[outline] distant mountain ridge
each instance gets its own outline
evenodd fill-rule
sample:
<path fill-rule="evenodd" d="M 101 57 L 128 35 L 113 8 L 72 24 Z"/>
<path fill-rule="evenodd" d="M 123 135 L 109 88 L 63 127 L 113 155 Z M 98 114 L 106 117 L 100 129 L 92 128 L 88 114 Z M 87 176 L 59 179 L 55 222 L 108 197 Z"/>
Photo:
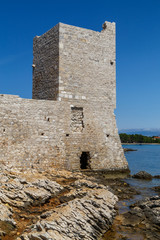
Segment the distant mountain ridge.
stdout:
<path fill-rule="evenodd" d="M 134 134 L 140 134 L 146 136 L 160 136 L 160 130 L 159 128 L 155 128 L 154 130 L 154 128 L 148 129 L 143 128 L 141 129 L 121 129 L 120 128 L 119 133 Z"/>

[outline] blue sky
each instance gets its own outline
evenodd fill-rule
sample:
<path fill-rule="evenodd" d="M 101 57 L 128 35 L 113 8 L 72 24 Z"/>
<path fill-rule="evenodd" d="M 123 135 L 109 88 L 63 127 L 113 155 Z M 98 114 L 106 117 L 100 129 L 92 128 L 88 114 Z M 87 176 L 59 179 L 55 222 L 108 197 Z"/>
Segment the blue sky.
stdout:
<path fill-rule="evenodd" d="M 33 37 L 36 35 L 41 35 L 59 22 L 65 23 L 98 31 L 101 31 L 103 22 L 106 21 L 116 22 L 117 36 L 116 45 L 117 43 L 117 108 L 115 112 L 119 129 L 126 128 L 160 128 L 160 93 L 160 1 L 158 0 L 102 0 L 95 1 L 79 0 L 63 0 L 59 1 L 49 0 L 42 1 L 42 0 L 6 0 L 0 2 L 0 93 L 19 95 L 24 98 L 31 98 L 32 86 L 32 58 L 33 60 L 32 47 Z"/>

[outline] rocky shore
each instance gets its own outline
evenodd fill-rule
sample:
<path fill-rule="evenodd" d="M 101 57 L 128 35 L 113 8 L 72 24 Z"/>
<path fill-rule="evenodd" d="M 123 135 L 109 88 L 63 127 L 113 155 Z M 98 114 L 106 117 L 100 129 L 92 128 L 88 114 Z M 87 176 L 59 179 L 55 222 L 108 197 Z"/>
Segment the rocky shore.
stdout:
<path fill-rule="evenodd" d="M 116 214 L 115 205 L 118 199 L 106 186 L 96 183 L 92 177 L 88 177 L 80 173 L 73 173 L 65 171 L 55 172 L 54 171 L 43 174 L 33 170 L 32 172 L 28 171 L 22 173 L 17 170 L 8 171 L 7 169 L 0 172 L 0 187 L 0 239 L 2 240 L 11 239 L 24 240 L 71 239 L 97 239 L 111 227 L 114 217 Z"/>
<path fill-rule="evenodd" d="M 55 240 L 84 239 L 88 240 L 101 239 L 105 239 L 109 240 L 114 239 L 140 239 L 160 239 L 160 201 L 159 188 L 155 189 L 155 196 L 139 201 L 134 201 L 134 204 L 127 204 L 136 196 L 140 195 L 136 188 L 132 187 L 123 179 L 108 179 L 106 173 L 94 173 L 90 172 L 78 173 L 74 173 L 66 171 L 50 171 L 43 173 L 38 172 L 35 170 L 22 172 L 15 169 L 2 169 L 0 175 L 0 240 Z M 145 176 L 144 172 L 136 176 Z"/>

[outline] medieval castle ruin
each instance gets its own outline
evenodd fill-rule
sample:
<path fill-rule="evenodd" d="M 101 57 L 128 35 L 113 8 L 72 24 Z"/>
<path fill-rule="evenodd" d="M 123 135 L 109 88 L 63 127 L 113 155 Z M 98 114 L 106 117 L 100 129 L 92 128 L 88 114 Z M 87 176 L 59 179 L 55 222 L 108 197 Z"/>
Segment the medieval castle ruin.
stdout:
<path fill-rule="evenodd" d="M 116 107 L 116 89 L 115 70 L 116 66 L 115 57 L 115 23 L 105 22 L 102 31 L 98 32 L 68 25 L 60 23 L 41 36 L 34 37 L 33 52 L 33 99 L 23 99 L 18 96 L 8 95 L 0 95 L 0 152 L 1 162 L 24 168 L 25 167 L 32 167 L 44 169 L 52 167 L 59 169 L 78 170 L 82 169 L 101 170 L 127 170 L 128 166 L 121 145 L 116 125 L 114 110 Z"/>

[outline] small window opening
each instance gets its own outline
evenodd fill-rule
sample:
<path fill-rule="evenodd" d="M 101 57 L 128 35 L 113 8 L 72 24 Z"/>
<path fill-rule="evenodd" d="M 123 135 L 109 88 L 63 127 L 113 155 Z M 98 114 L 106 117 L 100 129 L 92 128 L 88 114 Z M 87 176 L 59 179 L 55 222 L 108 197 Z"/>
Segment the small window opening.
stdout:
<path fill-rule="evenodd" d="M 106 134 L 107 137 L 111 136 L 109 135 L 111 134 Z"/>
<path fill-rule="evenodd" d="M 113 65 L 115 63 L 112 61 L 110 61 L 110 64 Z"/>
<path fill-rule="evenodd" d="M 70 136 L 68 135 L 70 134 L 66 134 L 66 137 Z"/>
<path fill-rule="evenodd" d="M 3 132 L 5 132 L 5 129 L 3 129 Z"/>
<path fill-rule="evenodd" d="M 44 134 L 45 133 L 41 133 L 42 137 Z"/>
<path fill-rule="evenodd" d="M 47 118 L 47 121 L 50 122 L 50 118 Z"/>
<path fill-rule="evenodd" d="M 90 164 L 90 153 L 88 152 L 82 152 L 80 159 L 80 168 L 83 169 L 91 169 Z"/>

